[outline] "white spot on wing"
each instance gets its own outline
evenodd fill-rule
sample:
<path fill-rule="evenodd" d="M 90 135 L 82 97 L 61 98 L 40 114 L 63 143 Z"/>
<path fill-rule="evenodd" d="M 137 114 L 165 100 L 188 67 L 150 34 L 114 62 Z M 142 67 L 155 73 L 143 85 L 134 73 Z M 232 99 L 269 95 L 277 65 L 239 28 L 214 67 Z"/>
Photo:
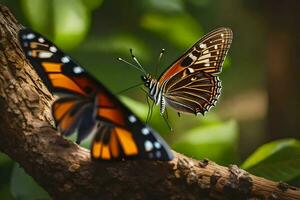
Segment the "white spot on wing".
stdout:
<path fill-rule="evenodd" d="M 29 39 L 30 40 L 35 38 L 35 35 L 33 33 L 29 33 L 28 35 L 27 33 L 27 39 Z"/>
<path fill-rule="evenodd" d="M 49 49 L 50 51 L 54 53 L 57 52 L 57 48 L 55 46 L 51 46 Z"/>
<path fill-rule="evenodd" d="M 189 57 L 194 61 L 198 58 L 191 53 L 190 55 L 189 53 Z"/>
<path fill-rule="evenodd" d="M 201 112 L 197 112 L 196 115 L 198 116 L 203 115 Z"/>
<path fill-rule="evenodd" d="M 198 46 L 201 48 L 206 48 L 207 46 L 207 45 L 202 43 Z"/>
<path fill-rule="evenodd" d="M 205 67 L 209 67 L 211 65 L 209 63 L 205 63 L 204 65 Z"/>
<path fill-rule="evenodd" d="M 61 62 L 66 63 L 70 62 L 70 59 L 66 56 L 65 56 L 61 58 Z"/>
<path fill-rule="evenodd" d="M 41 43 L 44 43 L 45 42 L 44 38 L 40 37 L 39 39 L 38 37 L 38 41 Z"/>
<path fill-rule="evenodd" d="M 218 46 L 216 45 L 213 47 L 216 49 L 218 49 Z"/>
<path fill-rule="evenodd" d="M 150 131 L 148 128 L 144 127 L 144 129 L 143 127 L 141 131 L 143 135 L 147 135 L 151 132 Z"/>
<path fill-rule="evenodd" d="M 192 68 L 188 68 L 189 72 L 192 73 L 194 72 L 194 69 Z"/>
<path fill-rule="evenodd" d="M 75 74 L 79 74 L 83 72 L 84 71 L 83 68 L 79 67 L 81 66 L 77 66 L 73 68 L 73 71 Z"/>
<path fill-rule="evenodd" d="M 161 148 L 161 144 L 160 143 L 156 141 L 155 143 L 154 141 L 154 144 L 155 148 L 160 149 Z"/>
<path fill-rule="evenodd" d="M 135 116 L 131 115 L 128 117 L 128 120 L 132 123 L 136 122 L 137 120 Z"/>
<path fill-rule="evenodd" d="M 144 145 L 145 151 L 151 151 L 153 149 L 153 145 L 151 141 L 147 140 L 144 142 Z"/>
<path fill-rule="evenodd" d="M 40 52 L 38 55 L 39 58 L 50 58 L 53 54 L 54 53 L 48 52 Z"/>

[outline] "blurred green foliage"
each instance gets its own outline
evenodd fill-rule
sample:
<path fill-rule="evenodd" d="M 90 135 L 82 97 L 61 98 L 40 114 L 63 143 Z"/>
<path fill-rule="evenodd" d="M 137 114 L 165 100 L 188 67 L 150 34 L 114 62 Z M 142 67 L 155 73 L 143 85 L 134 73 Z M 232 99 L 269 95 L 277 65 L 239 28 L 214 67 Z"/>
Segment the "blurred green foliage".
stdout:
<path fill-rule="evenodd" d="M 237 123 L 233 120 L 225 122 L 216 122 L 210 125 L 206 126 L 200 126 L 186 132 L 171 145 L 175 150 L 184 154 L 192 157 L 196 159 L 200 159 L 207 158 L 211 160 L 216 161 L 221 164 L 229 164 L 237 162 L 237 154 L 238 128 Z"/>
<path fill-rule="evenodd" d="M 249 152 L 248 146 L 252 152 L 261 142 L 255 135 L 263 135 L 264 128 L 247 130 L 240 134 L 243 125 L 239 120 L 231 117 L 226 119 L 217 111 L 223 106 L 222 102 L 227 101 L 231 102 L 231 98 L 239 95 L 250 89 L 261 89 L 264 81 L 262 61 L 259 53 L 264 50 L 261 46 L 264 42 L 262 24 L 257 22 L 258 17 L 250 14 L 240 1 L 184 0 L 146 0 L 142 1 L 132 0 L 120 1 L 114 0 L 108 1 L 97 0 L 0 0 L 0 2 L 8 5 L 23 24 L 45 35 L 55 42 L 58 46 L 67 51 L 111 90 L 115 94 L 140 82 L 140 72 L 131 67 L 117 61 L 118 56 L 130 60 L 129 49 L 133 48 L 135 54 L 147 71 L 153 73 L 157 68 L 162 71 L 205 33 L 217 27 L 228 26 L 234 29 L 234 38 L 233 45 L 224 64 L 224 70 L 221 75 L 223 86 L 221 99 L 215 108 L 203 117 L 185 116 L 178 117 L 176 113 L 169 110 L 169 121 L 175 132 L 170 132 L 167 126 L 160 115 L 156 106 L 150 123 L 166 140 L 175 150 L 197 159 L 208 158 L 220 164 L 240 163 L 241 160 L 246 160 L 241 166 L 257 175 L 276 180 L 282 180 L 300 186 L 300 180 L 299 141 L 294 139 L 275 141 L 262 146 L 246 159 Z M 0 154 L 0 199 L 49 199 L 48 195 L 16 164 L 4 154 Z M 148 109 L 144 93 L 138 89 L 134 89 L 122 94 L 121 100 L 142 119 L 146 120 Z M 165 48 L 166 52 L 160 64 L 157 60 L 161 48 Z M 85 147 L 89 149 L 91 137 L 81 143 Z M 239 146 L 241 140 L 246 140 L 246 146 Z M 251 141 L 244 135 L 248 131 L 251 135 Z M 248 36 L 251 29 L 253 40 Z M 74 140 L 75 134 L 69 139 Z M 261 118 L 254 118 L 261 122 Z M 258 127 L 257 123 L 253 126 Z"/>
<path fill-rule="evenodd" d="M 295 139 L 284 139 L 282 140 L 275 141 L 265 144 L 260 147 L 242 164 L 242 168 L 252 173 L 272 180 L 279 181 L 295 181 L 300 175 L 300 141 Z"/>
<path fill-rule="evenodd" d="M 199 39 L 199 35 L 202 35 L 203 33 L 200 26 L 195 19 L 187 14 L 175 14 L 170 16 L 168 15 L 153 13 L 147 13 L 142 17 L 141 22 L 141 26 L 150 32 L 151 32 L 165 38 L 169 42 L 175 45 L 180 48 L 187 48 L 190 44 L 191 41 L 196 41 Z"/>
<path fill-rule="evenodd" d="M 15 164 L 13 170 L 11 177 L 10 187 L 11 191 L 12 194 L 15 199 L 30 200 L 36 199 L 41 200 L 47 200 L 51 199 L 47 193 L 28 175 L 25 172 L 18 164 Z"/>
<path fill-rule="evenodd" d="M 88 1 L 76 0 L 63 0 L 65 1 L 57 0 L 22 0 L 22 8 L 26 16 L 32 27 L 40 32 L 45 35 L 53 39 L 53 41 L 66 49 L 71 49 L 77 46 L 85 37 L 87 33 L 90 26 L 91 18 L 91 11 L 101 5 L 102 0 L 92 0 Z"/>

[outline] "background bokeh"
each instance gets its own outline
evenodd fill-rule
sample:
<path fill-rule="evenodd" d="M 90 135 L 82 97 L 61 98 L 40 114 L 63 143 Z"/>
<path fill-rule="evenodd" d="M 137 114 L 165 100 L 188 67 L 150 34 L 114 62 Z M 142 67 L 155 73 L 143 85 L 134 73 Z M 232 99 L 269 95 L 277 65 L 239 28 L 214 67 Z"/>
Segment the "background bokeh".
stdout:
<path fill-rule="evenodd" d="M 275 2 L 270 0 L 148 0 L 7 0 L 0 0 L 0 3 L 8 6 L 23 25 L 30 27 L 48 37 L 106 85 L 112 92 L 120 97 L 136 114 L 145 119 L 147 115 L 147 106 L 145 94 L 138 87 L 121 93 L 119 92 L 141 82 L 141 73 L 128 65 L 120 62 L 116 58 L 121 57 L 131 62 L 129 50 L 131 48 L 147 72 L 154 74 L 158 66 L 160 73 L 204 34 L 218 27 L 225 26 L 233 29 L 234 39 L 220 76 L 223 85 L 222 94 L 216 106 L 204 117 L 199 117 L 183 115 L 179 118 L 175 112 L 169 109 L 169 120 L 174 131 L 170 132 L 167 126 L 156 110 L 150 123 L 167 141 L 175 150 L 198 159 L 207 158 L 224 165 L 234 163 L 255 174 L 277 181 L 281 180 L 300 186 L 300 147 L 298 125 L 300 117 L 300 81 L 298 77 L 300 73 L 300 54 L 299 23 L 300 17 L 298 1 Z M 3 154 L 0 154 L 0 199 L 49 199 L 46 193 L 15 163 Z M 167 50 L 159 64 L 158 56 L 162 48 Z M 89 140 L 82 145 L 89 146 Z"/>

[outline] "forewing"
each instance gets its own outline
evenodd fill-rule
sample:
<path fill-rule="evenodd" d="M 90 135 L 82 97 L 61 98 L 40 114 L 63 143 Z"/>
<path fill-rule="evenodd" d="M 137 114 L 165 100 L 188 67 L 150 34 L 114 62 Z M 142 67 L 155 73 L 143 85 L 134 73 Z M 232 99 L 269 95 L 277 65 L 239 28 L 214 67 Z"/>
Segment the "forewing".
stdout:
<path fill-rule="evenodd" d="M 171 65 L 162 75 L 159 79 L 159 83 L 162 84 L 177 73 L 185 69 L 189 69 L 191 71 L 198 71 L 200 70 L 206 73 L 213 74 L 219 73 L 221 71 L 224 60 L 229 48 L 232 41 L 233 35 L 231 29 L 227 28 L 219 28 L 207 34 L 203 37 L 197 42 L 182 56 Z"/>
<path fill-rule="evenodd" d="M 47 39 L 41 35 L 27 28 L 20 30 L 19 35 L 20 44 L 27 58 L 35 69 L 46 85 L 50 92 L 55 93 L 64 94 L 68 94 L 84 96 L 89 96 L 90 92 L 95 92 L 98 88 L 98 84 L 82 67 L 77 64 L 67 55 L 51 42 Z"/>

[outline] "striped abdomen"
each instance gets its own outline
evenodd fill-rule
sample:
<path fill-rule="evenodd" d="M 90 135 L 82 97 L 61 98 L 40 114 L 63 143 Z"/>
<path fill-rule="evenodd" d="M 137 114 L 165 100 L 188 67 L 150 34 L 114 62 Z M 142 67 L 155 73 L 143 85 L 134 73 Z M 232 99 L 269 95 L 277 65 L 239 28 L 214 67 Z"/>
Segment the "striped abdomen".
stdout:
<path fill-rule="evenodd" d="M 163 87 L 162 87 L 159 85 L 157 80 L 153 79 L 150 80 L 149 89 L 149 94 L 150 98 L 154 101 L 156 105 L 160 105 L 160 112 L 162 115 L 165 109 L 165 100 L 163 96 Z"/>

